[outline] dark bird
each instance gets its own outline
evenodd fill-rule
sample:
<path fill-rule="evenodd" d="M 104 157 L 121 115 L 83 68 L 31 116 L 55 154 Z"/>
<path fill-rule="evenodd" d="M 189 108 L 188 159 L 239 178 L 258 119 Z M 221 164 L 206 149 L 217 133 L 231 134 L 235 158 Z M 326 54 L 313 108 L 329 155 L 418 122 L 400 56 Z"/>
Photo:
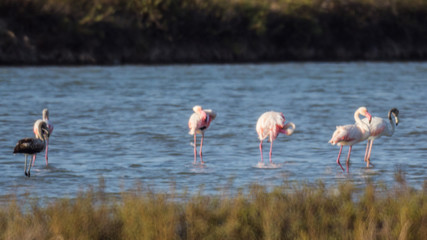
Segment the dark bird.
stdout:
<path fill-rule="evenodd" d="M 19 140 L 14 149 L 14 154 L 17 153 L 21 153 L 25 154 L 25 175 L 29 177 L 30 177 L 31 161 L 29 161 L 28 168 L 28 172 L 27 169 L 27 158 L 29 154 L 34 156 L 45 149 L 46 141 L 49 137 L 49 129 L 45 121 L 36 121 L 37 125 L 35 126 L 37 129 L 35 138 L 26 138 Z"/>

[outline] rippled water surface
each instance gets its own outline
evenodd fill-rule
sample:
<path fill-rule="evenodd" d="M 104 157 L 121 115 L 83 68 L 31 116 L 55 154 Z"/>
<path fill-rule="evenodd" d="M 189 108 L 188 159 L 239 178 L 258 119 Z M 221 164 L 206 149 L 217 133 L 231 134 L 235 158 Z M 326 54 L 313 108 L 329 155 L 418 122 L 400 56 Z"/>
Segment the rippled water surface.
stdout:
<path fill-rule="evenodd" d="M 330 185 L 349 180 L 362 185 L 369 179 L 393 185 L 395 171 L 402 169 L 409 185 L 420 188 L 426 179 L 427 141 L 427 63 L 289 63 L 287 64 L 200 65 L 88 67 L 0 67 L 0 173 L 1 196 L 12 194 L 20 196 L 27 194 L 43 198 L 70 197 L 92 185 L 96 186 L 102 176 L 105 180 L 107 192 L 115 193 L 133 188 L 137 182 L 156 191 L 168 191 L 173 184 L 178 191 L 198 191 L 202 185 L 205 192 L 214 193 L 224 188 L 239 189 L 254 183 L 270 186 L 281 185 L 283 181 L 314 182 L 319 179 Z M 339 147 L 327 144 L 336 126 L 353 123 L 353 113 L 360 106 L 366 106 L 372 115 L 386 118 L 389 108 L 396 107 L 400 110 L 400 122 L 393 136 L 380 138 L 374 142 L 372 157 L 373 168 L 366 169 L 363 159 L 365 143 L 353 146 L 350 174 L 343 173 L 336 162 Z M 274 143 L 273 160 L 280 167 L 268 169 L 256 168 L 260 157 L 255 126 L 258 116 L 269 110 L 282 111 L 287 120 L 296 123 L 296 130 L 292 136 L 280 135 Z M 33 136 L 32 124 L 41 117 L 42 108 L 50 109 L 50 119 L 55 128 L 50 140 L 49 166 L 45 167 L 44 154 L 39 154 L 30 179 L 24 176 L 24 155 L 12 155 L 13 147 L 20 138 Z M 192 136 L 188 135 L 187 121 L 195 104 L 215 110 L 218 114 L 205 135 L 204 155 L 205 166 L 193 165 Z M 264 157 L 268 159 L 269 143 L 264 142 Z M 340 161 L 345 162 L 347 147 Z"/>

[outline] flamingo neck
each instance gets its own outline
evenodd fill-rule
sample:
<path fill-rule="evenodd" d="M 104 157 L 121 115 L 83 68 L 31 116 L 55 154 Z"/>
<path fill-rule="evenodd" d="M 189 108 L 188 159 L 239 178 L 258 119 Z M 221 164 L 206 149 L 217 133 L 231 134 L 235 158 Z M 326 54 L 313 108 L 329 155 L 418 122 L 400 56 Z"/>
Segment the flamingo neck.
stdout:
<path fill-rule="evenodd" d="M 283 128 L 282 127 L 279 131 L 284 134 L 289 136 L 292 135 L 295 129 L 295 124 L 291 122 L 287 123 L 286 123 Z"/>
<path fill-rule="evenodd" d="M 393 119 L 390 117 L 389 119 L 391 127 L 391 129 L 388 134 L 389 134 L 389 136 L 393 135 L 393 134 L 395 130 L 395 124 L 396 118 L 393 122 Z"/>
<path fill-rule="evenodd" d="M 37 131 L 34 131 L 36 138 L 39 139 L 43 140 L 44 139 L 42 135 L 42 131 L 41 124 L 39 124 L 35 130 Z"/>
<path fill-rule="evenodd" d="M 367 132 L 369 132 L 369 124 L 364 122 L 360 119 L 359 115 L 360 115 L 362 114 L 358 111 L 356 111 L 354 115 L 354 117 L 357 127 L 358 125 L 360 129 L 361 129 L 364 134 Z"/>
<path fill-rule="evenodd" d="M 354 118 L 356 123 L 361 124 L 366 124 L 362 122 L 359 116 L 360 115 L 361 115 L 359 111 L 356 111 L 354 114 Z"/>
<path fill-rule="evenodd" d="M 42 114 L 42 117 L 43 121 L 49 121 L 49 115 L 47 111 L 45 109 Z"/>
<path fill-rule="evenodd" d="M 39 139 L 43 141 L 44 143 L 45 141 L 48 137 L 48 136 L 43 130 L 43 125 L 44 125 L 46 124 L 42 121 L 41 121 L 36 125 L 38 126 L 34 126 L 36 127 L 33 129 L 37 131 L 34 131 L 36 139 Z"/>
<path fill-rule="evenodd" d="M 45 141 L 49 138 L 45 135 L 47 134 L 38 134 L 37 133 L 36 138 L 42 140 L 43 142 L 47 142 Z"/>

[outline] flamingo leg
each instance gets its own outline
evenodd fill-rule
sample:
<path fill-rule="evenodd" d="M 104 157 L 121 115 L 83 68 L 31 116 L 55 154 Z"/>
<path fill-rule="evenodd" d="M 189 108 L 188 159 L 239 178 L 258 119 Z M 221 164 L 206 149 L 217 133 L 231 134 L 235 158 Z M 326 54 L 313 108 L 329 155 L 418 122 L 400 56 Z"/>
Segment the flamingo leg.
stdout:
<path fill-rule="evenodd" d="M 373 140 L 372 139 L 370 143 L 369 152 L 367 158 L 367 167 L 369 167 L 370 163 L 370 157 L 373 144 Z"/>
<path fill-rule="evenodd" d="M 27 175 L 28 173 L 28 177 L 30 177 L 30 173 L 31 165 L 30 163 L 28 169 Z M 34 156 L 37 154 L 32 155 Z"/>
<path fill-rule="evenodd" d="M 48 164 L 48 150 L 49 142 L 49 138 L 47 138 L 46 142 L 45 155 L 46 167 Z"/>
<path fill-rule="evenodd" d="M 272 162 L 272 151 L 273 141 L 270 142 L 270 146 L 269 159 L 271 165 Z"/>
<path fill-rule="evenodd" d="M 341 145 L 337 159 L 337 164 L 341 167 L 343 171 L 345 171 L 341 164 L 339 160 L 340 160 L 341 152 L 342 154 L 343 145 Z"/>
<path fill-rule="evenodd" d="M 261 139 L 260 142 L 259 146 L 261 157 L 261 162 L 263 163 L 264 162 L 263 158 L 262 145 L 263 141 Z"/>
<path fill-rule="evenodd" d="M 194 164 L 196 164 L 197 160 L 197 151 L 196 146 L 197 148 L 196 143 L 196 133 L 194 133 Z"/>
<path fill-rule="evenodd" d="M 202 158 L 202 149 L 204 137 L 204 133 L 202 131 L 202 136 L 200 146 L 200 150 L 199 154 L 200 156 L 201 162 L 203 165 L 204 162 Z"/>
<path fill-rule="evenodd" d="M 25 165 L 24 172 L 26 176 L 28 176 L 27 173 L 27 160 L 28 156 L 29 155 L 25 154 Z"/>
<path fill-rule="evenodd" d="M 364 161 L 366 162 L 367 161 L 367 157 L 369 149 L 370 141 L 372 140 L 368 140 L 367 143 L 366 149 L 365 152 Z"/>
<path fill-rule="evenodd" d="M 350 144 L 349 149 L 349 150 L 346 162 L 347 172 L 348 174 L 349 170 L 350 157 L 351 153 L 352 147 Z"/>
<path fill-rule="evenodd" d="M 36 153 L 34 156 L 33 154 L 32 160 L 32 164 L 30 161 L 30 165 L 31 163 L 33 167 L 34 166 L 36 158 Z"/>

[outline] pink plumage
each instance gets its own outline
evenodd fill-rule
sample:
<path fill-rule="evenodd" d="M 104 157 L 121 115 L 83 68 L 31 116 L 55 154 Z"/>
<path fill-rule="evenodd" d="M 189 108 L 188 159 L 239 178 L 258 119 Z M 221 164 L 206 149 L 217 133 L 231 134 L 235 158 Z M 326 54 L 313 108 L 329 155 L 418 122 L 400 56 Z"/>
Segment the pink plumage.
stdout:
<path fill-rule="evenodd" d="M 190 116 L 188 124 L 190 130 L 189 133 L 190 135 L 194 135 L 194 165 L 197 161 L 197 151 L 196 147 L 197 147 L 196 137 L 197 133 L 202 135 L 199 154 L 200 155 L 201 163 L 205 163 L 204 162 L 202 158 L 202 149 L 204 137 L 204 133 L 208 128 L 209 127 L 211 122 L 216 118 L 216 113 L 210 109 L 204 109 L 200 106 L 197 105 L 193 107 L 193 109 L 194 113 Z"/>
<path fill-rule="evenodd" d="M 329 141 L 332 145 L 336 145 L 336 144 L 341 146 L 338 154 L 337 163 L 342 169 L 344 172 L 344 169 L 339 161 L 343 146 L 348 144 L 349 150 L 346 162 L 347 172 L 349 171 L 349 162 L 351 153 L 352 145 L 365 140 L 370 136 L 369 128 L 368 124 L 365 123 L 360 120 L 359 115 L 362 115 L 368 118 L 369 123 L 372 118 L 366 107 L 360 107 L 355 111 L 354 116 L 356 123 L 351 125 L 337 126 L 333 134 L 331 139 Z"/>
<path fill-rule="evenodd" d="M 337 144 L 340 145 L 350 145 L 350 146 L 361 141 L 369 136 L 369 130 L 367 131 L 362 128 L 361 128 L 356 124 L 351 125 L 337 126 L 335 132 L 334 132 L 332 137 L 329 142 L 333 145 Z"/>
<path fill-rule="evenodd" d="M 261 115 L 258 120 L 256 125 L 256 129 L 260 142 L 259 146 L 261 155 L 261 162 L 263 162 L 262 146 L 263 140 L 269 137 L 270 145 L 270 149 L 269 158 L 271 164 L 272 162 L 271 158 L 272 154 L 272 148 L 273 142 L 277 137 L 281 133 L 288 135 L 292 135 L 295 129 L 295 124 L 291 122 L 285 124 L 285 118 L 283 113 L 270 111 L 271 112 L 266 112 Z"/>

